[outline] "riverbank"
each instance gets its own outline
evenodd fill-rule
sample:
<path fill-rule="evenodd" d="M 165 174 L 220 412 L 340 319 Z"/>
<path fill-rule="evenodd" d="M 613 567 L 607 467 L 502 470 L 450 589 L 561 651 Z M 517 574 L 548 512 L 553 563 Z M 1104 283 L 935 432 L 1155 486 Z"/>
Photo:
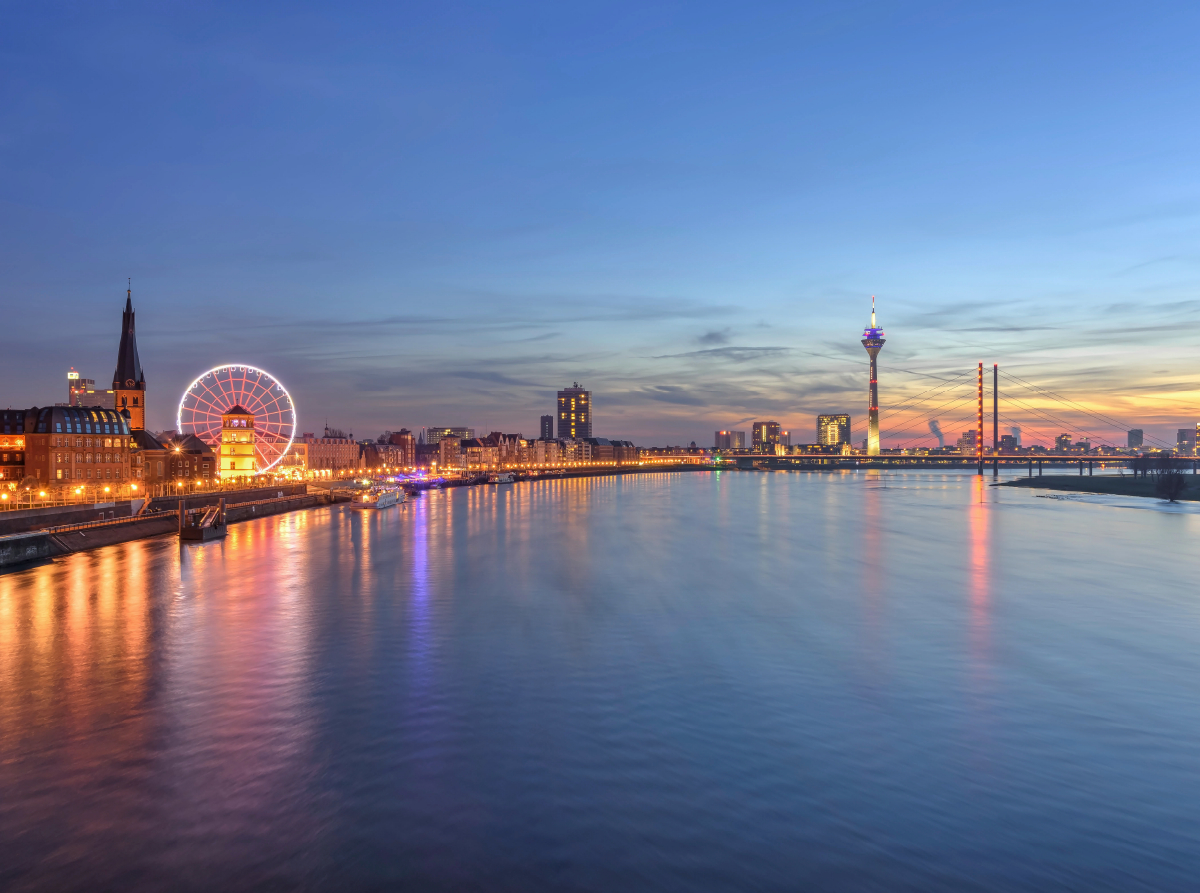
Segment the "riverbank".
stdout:
<path fill-rule="evenodd" d="M 1019 478 L 1001 483 L 996 486 L 1043 489 L 1059 491 L 1154 498 L 1162 498 L 1155 490 L 1155 477 L 1111 476 L 1045 475 L 1029 478 Z M 1190 501 L 1200 501 L 1200 476 L 1186 475 L 1188 488 L 1176 499 Z"/>
<path fill-rule="evenodd" d="M 98 507 L 61 510 L 12 513 L 9 520 L 19 531 L 0 538 L 0 569 L 4 571 L 80 551 L 174 533 L 178 528 L 179 497 L 155 497 L 148 511 L 138 516 L 131 516 L 128 502 L 121 506 L 116 517 L 93 514 Z M 258 517 L 333 504 L 350 498 L 319 487 L 300 484 L 240 491 L 221 491 L 204 494 L 189 494 L 185 501 L 189 509 L 215 504 L 220 497 L 226 499 L 226 523 L 236 523 Z M 643 468 L 635 467 L 600 469 L 570 470 L 561 475 L 538 477 L 530 480 L 551 480 L 564 478 L 688 471 L 713 471 L 712 467 L 682 464 L 678 466 Z M 445 487 L 482 485 L 487 481 L 483 479 L 447 481 Z M 59 522 L 57 526 L 45 527 L 47 519 Z M 26 515 L 22 524 L 19 515 Z"/>
<path fill-rule="evenodd" d="M 174 508 L 150 512 L 142 515 L 47 528 L 0 537 L 0 572 L 77 552 L 159 536 L 175 534 L 178 530 L 178 499 Z M 226 507 L 226 523 L 235 523 L 260 517 L 331 504 L 335 499 L 325 491 L 313 493 L 286 494 L 250 501 L 240 501 Z M 218 497 L 205 497 L 214 504 Z M 188 506 L 194 507 L 189 499 Z"/>

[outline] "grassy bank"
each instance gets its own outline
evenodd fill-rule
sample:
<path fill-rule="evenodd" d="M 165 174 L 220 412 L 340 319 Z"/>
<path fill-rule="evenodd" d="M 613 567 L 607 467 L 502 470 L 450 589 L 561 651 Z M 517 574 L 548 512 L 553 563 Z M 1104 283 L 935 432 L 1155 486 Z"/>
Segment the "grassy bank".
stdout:
<path fill-rule="evenodd" d="M 1005 481 L 1000 486 L 1044 489 L 1062 491 L 1156 498 L 1162 498 L 1155 492 L 1155 481 L 1153 477 L 1141 478 L 1114 476 L 1047 475 Z M 1200 501 L 1200 476 L 1187 475 L 1187 489 L 1177 498 L 1181 500 Z"/>

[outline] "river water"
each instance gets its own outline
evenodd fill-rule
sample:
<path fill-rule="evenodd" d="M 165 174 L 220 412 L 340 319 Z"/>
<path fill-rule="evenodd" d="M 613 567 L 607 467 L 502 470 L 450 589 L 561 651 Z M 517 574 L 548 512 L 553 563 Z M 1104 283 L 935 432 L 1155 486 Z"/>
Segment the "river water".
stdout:
<path fill-rule="evenodd" d="M 991 488 L 970 475 L 711 472 L 529 483 L 438 492 L 376 514 L 329 507 L 233 525 L 225 542 L 182 547 L 171 537 L 113 546 L 0 576 L 0 888 L 11 890 L 399 889 L 458 890 L 1195 890 L 1200 872 L 1200 515 L 1147 502 L 1039 498 L 1034 491 Z"/>

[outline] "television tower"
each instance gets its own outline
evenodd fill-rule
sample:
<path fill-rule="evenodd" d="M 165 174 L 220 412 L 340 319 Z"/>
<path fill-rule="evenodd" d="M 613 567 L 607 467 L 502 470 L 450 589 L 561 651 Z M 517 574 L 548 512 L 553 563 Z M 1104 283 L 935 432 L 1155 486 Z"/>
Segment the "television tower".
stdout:
<path fill-rule="evenodd" d="M 864 331 L 862 342 L 870 357 L 869 410 L 869 425 L 867 443 L 869 456 L 880 455 L 879 426 L 877 357 L 885 342 L 883 330 L 876 325 L 875 299 L 872 295 L 872 308 L 870 326 Z"/>

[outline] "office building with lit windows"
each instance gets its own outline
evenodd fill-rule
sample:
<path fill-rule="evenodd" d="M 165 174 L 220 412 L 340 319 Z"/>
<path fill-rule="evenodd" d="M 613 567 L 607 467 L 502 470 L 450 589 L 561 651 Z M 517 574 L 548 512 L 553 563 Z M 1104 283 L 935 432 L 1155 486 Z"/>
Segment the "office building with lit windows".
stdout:
<path fill-rule="evenodd" d="M 454 437 L 460 440 L 474 439 L 475 435 L 475 429 L 468 427 L 432 427 L 427 429 L 426 436 L 426 443 L 429 445 L 437 445 L 443 437 Z"/>
<path fill-rule="evenodd" d="M 756 452 L 774 453 L 776 445 L 781 442 L 781 427 L 779 423 L 774 421 L 764 421 L 762 422 L 754 422 L 752 428 L 752 449 Z"/>
<path fill-rule="evenodd" d="M 592 437 L 592 417 L 591 392 L 581 388 L 576 381 L 572 387 L 557 392 L 558 439 L 563 440 L 576 440 Z"/>
<path fill-rule="evenodd" d="M 836 446 L 850 443 L 851 427 L 851 416 L 847 414 L 818 415 L 816 429 L 816 443 L 821 446 Z"/>

